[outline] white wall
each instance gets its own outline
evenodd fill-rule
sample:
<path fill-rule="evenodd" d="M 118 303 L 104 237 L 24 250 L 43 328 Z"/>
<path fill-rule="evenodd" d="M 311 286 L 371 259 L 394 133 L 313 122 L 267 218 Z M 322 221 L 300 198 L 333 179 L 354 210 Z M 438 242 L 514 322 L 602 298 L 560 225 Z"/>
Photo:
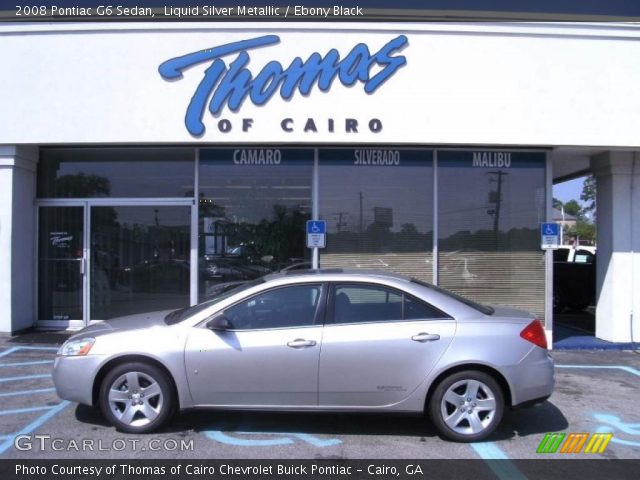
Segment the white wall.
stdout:
<path fill-rule="evenodd" d="M 35 282 L 34 270 L 35 266 L 34 251 L 35 239 L 34 235 L 35 209 L 33 203 L 35 196 L 35 168 L 37 160 L 37 149 L 32 147 L 18 147 L 0 146 L 0 332 L 14 332 L 33 326 L 35 318 L 34 306 Z"/>
<path fill-rule="evenodd" d="M 640 341 L 640 152 L 609 152 L 592 158 L 591 165 L 596 177 L 597 189 L 597 208 L 598 250 L 596 270 L 597 286 L 596 336 L 609 341 L 618 342 Z"/>
<path fill-rule="evenodd" d="M 637 91 L 640 80 L 640 26 L 615 24 L 362 24 L 322 24 L 109 23 L 74 24 L 0 24 L 0 62 L 5 72 L 0 97 L 0 144 L 55 143 L 294 142 L 355 142 L 548 146 L 567 145 L 639 146 L 640 98 Z M 167 82 L 160 77 L 157 66 L 170 58 L 236 41 L 273 33 L 280 36 L 280 44 L 250 51 L 250 69 L 255 75 L 267 61 L 277 59 L 286 67 L 296 55 L 306 59 L 314 50 L 324 55 L 331 48 L 337 48 L 343 57 L 356 43 L 365 42 L 373 53 L 401 32 L 409 37 L 409 46 L 402 51 L 408 63 L 371 95 L 365 94 L 361 83 L 348 88 L 335 81 L 329 93 L 314 89 L 307 98 L 297 93 L 289 103 L 276 96 L 261 108 L 246 101 L 238 113 L 222 112 L 235 125 L 231 133 L 223 134 L 215 129 L 216 120 L 205 114 L 206 134 L 197 140 L 186 131 L 183 122 L 186 108 L 206 65 L 195 66 L 179 81 Z M 364 129 L 359 133 L 327 133 L 321 126 L 331 117 L 340 125 L 349 116 L 364 122 L 376 117 L 383 121 L 384 131 L 376 135 Z M 302 122 L 312 116 L 320 127 L 320 133 L 302 132 Z M 289 117 L 295 119 L 296 133 L 282 132 L 280 120 Z M 248 133 L 241 132 L 240 118 L 252 117 L 255 123 Z"/>

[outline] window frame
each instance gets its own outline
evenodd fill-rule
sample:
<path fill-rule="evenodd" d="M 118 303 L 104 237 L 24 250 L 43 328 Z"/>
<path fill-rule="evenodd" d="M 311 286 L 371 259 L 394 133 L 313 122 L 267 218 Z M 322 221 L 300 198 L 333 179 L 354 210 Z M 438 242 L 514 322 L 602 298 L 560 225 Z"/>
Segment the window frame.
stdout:
<path fill-rule="evenodd" d="M 368 282 L 346 281 L 348 282 L 331 282 L 328 289 L 327 301 L 325 317 L 325 326 L 336 325 L 361 325 L 387 323 L 405 323 L 412 322 L 441 321 L 445 320 L 450 321 L 456 320 L 453 317 L 430 303 L 426 302 L 407 292 L 401 289 L 386 285 Z M 371 287 L 385 289 L 394 294 L 400 295 L 402 299 L 401 304 L 402 318 L 397 320 L 376 320 L 357 322 L 337 322 L 335 318 L 335 304 L 336 290 L 342 286 Z M 435 312 L 438 312 L 441 316 L 429 318 L 405 319 L 405 300 L 407 297 L 413 301 L 424 304 Z"/>

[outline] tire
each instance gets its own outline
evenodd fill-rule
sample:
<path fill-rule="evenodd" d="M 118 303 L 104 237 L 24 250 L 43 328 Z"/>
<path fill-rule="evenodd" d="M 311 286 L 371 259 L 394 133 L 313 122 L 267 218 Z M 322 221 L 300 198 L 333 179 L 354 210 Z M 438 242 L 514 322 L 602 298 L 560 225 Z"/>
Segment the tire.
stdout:
<path fill-rule="evenodd" d="M 433 393 L 428 405 L 428 412 L 432 422 L 440 434 L 447 439 L 459 442 L 473 442 L 483 440 L 493 432 L 501 421 L 504 411 L 504 395 L 501 388 L 493 377 L 483 372 L 472 370 L 468 370 L 455 373 L 447 377 L 438 384 Z"/>
<path fill-rule="evenodd" d="M 156 366 L 141 362 L 132 362 L 118 365 L 108 372 L 104 378 L 99 390 L 99 404 L 104 417 L 119 431 L 130 433 L 147 433 L 160 428 L 172 415 L 177 404 L 171 383 L 166 373 Z"/>

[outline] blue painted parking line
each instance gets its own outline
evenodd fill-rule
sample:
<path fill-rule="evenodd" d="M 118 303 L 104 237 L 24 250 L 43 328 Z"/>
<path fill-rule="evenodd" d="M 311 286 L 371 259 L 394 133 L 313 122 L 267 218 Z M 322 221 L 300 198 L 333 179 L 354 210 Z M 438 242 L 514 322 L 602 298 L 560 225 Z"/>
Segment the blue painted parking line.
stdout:
<path fill-rule="evenodd" d="M 296 439 L 320 448 L 341 444 L 343 442 L 338 439 L 329 439 L 325 440 L 310 434 L 302 433 L 278 432 L 237 431 L 225 433 L 221 430 L 208 430 L 203 432 L 207 438 L 228 445 L 252 447 L 264 447 L 271 446 L 290 445 L 296 443 Z M 262 439 L 248 438 L 240 438 L 234 435 L 247 435 L 274 436 L 275 438 Z"/>
<path fill-rule="evenodd" d="M 50 378 L 52 374 L 37 374 L 33 375 L 28 375 L 13 377 L 0 377 L 0 383 L 15 381 L 26 380 L 40 378 Z"/>
<path fill-rule="evenodd" d="M 45 413 L 19 431 L 12 435 L 7 436 L 0 444 L 0 455 L 13 446 L 15 437 L 19 435 L 23 435 L 31 433 L 59 413 L 71 403 L 65 400 L 50 409 Z"/>
<path fill-rule="evenodd" d="M 7 349 L 3 351 L 0 351 L 0 358 L 8 356 L 14 353 L 22 350 L 43 351 L 57 351 L 59 347 L 50 347 L 28 346 L 16 346 Z"/>
<path fill-rule="evenodd" d="M 14 349 L 19 350 L 34 350 L 51 351 L 55 351 L 59 350 L 59 347 L 52 347 L 32 346 L 16 346 L 18 347 L 13 347 Z"/>
<path fill-rule="evenodd" d="M 521 473 L 509 459 L 509 458 L 494 442 L 483 442 L 479 443 L 472 443 L 471 446 L 500 480 L 525 480 L 528 478 Z"/>
<path fill-rule="evenodd" d="M 0 410 L 0 416 L 13 415 L 17 415 L 19 414 L 35 412 L 35 411 L 50 410 L 54 406 L 40 406 L 38 407 L 27 407 L 18 409 L 6 410 Z"/>
<path fill-rule="evenodd" d="M 52 392 L 55 391 L 55 388 L 41 388 L 43 389 L 23 390 L 25 391 L 10 392 L 0 393 L 0 397 L 19 396 L 27 396 L 42 393 Z"/>
<path fill-rule="evenodd" d="M 20 347 L 14 347 L 10 348 L 1 352 L 0 353 L 0 358 L 7 356 L 15 352 L 16 351 L 20 350 Z"/>
<path fill-rule="evenodd" d="M 3 367 L 16 367 L 27 366 L 45 364 L 51 364 L 55 362 L 52 360 L 37 360 L 39 361 L 20 362 L 10 363 L 6 363 L 0 364 L 0 368 Z"/>
<path fill-rule="evenodd" d="M 14 416 L 39 412 L 43 412 L 34 420 L 17 432 L 9 435 L 0 435 L 0 454 L 2 454 L 13 446 L 16 436 L 31 433 L 40 427 L 67 407 L 71 403 L 66 400 L 52 406 L 38 406 L 4 410 L 0 410 L 0 416 Z M 15 346 L 0 352 L 0 358 L 5 358 L 14 353 L 26 350 L 47 352 L 48 357 L 52 351 L 59 350 L 53 347 L 25 346 Z M 49 387 L 0 393 L 0 397 L 25 396 L 54 392 L 54 388 Z M 5 377 L 0 377 L 0 383 L 38 379 L 50 379 L 52 374 L 32 374 L 28 375 L 24 375 Z M 31 361 L 21 361 L 5 363 L 0 364 L 0 367 L 16 367 L 40 365 L 53 363 L 53 360 L 33 360 Z"/>
<path fill-rule="evenodd" d="M 640 370 L 633 368 L 634 367 L 616 365 L 612 366 L 606 365 L 608 366 L 600 365 L 554 365 L 558 368 L 586 369 L 618 369 L 632 374 L 636 376 L 640 376 Z"/>
<path fill-rule="evenodd" d="M 287 437 L 283 437 L 270 439 L 246 439 L 234 437 L 226 434 L 221 431 L 218 430 L 214 431 L 204 431 L 205 435 L 210 439 L 228 445 L 253 447 L 260 446 L 270 446 L 289 445 L 295 443 L 292 439 Z"/>

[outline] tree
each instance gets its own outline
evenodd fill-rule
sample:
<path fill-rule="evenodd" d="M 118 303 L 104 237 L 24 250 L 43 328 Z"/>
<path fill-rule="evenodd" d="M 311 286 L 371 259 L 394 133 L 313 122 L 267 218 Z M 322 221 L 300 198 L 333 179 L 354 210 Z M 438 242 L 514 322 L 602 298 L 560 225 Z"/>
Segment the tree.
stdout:
<path fill-rule="evenodd" d="M 560 200 L 554 197 L 552 202 L 553 208 L 558 209 L 556 210 L 561 210 L 563 206 L 563 202 Z"/>
<path fill-rule="evenodd" d="M 583 210 L 580 204 L 576 200 L 572 199 L 564 204 L 564 212 L 575 217 L 579 220 L 583 220 Z"/>
<path fill-rule="evenodd" d="M 584 181 L 583 188 L 580 198 L 586 205 L 583 210 L 583 214 L 584 213 L 594 212 L 595 217 L 596 203 L 596 180 L 593 175 L 589 175 Z"/>
<path fill-rule="evenodd" d="M 576 223 L 576 225 L 569 228 L 566 234 L 571 237 L 577 237 L 581 242 L 586 241 L 594 245 L 596 241 L 596 227 L 593 223 L 588 223 L 585 221 L 581 220 Z"/>

